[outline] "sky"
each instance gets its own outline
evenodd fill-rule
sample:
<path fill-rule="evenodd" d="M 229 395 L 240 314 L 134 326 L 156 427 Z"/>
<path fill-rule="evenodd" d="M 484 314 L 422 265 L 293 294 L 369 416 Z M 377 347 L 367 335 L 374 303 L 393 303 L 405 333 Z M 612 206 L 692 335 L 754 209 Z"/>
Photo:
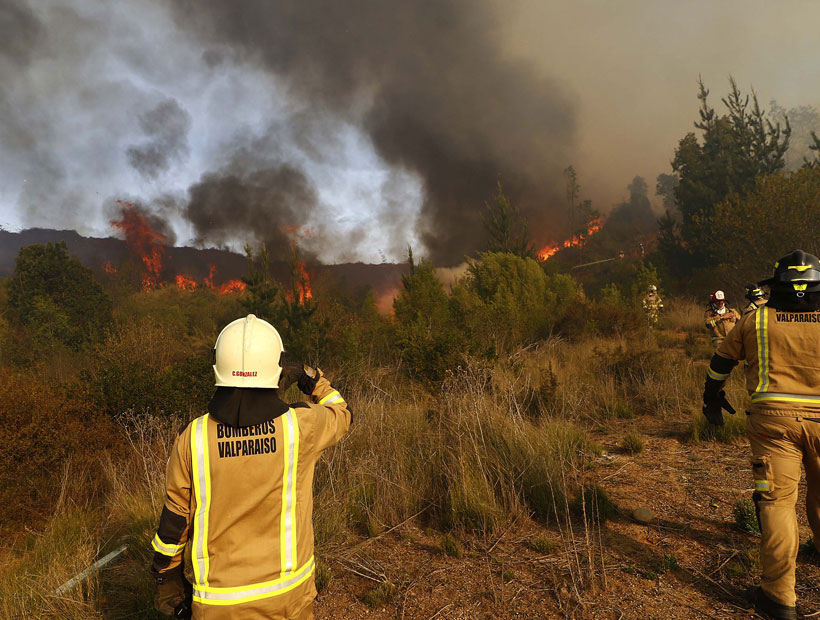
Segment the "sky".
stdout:
<path fill-rule="evenodd" d="M 284 248 L 290 241 L 325 263 L 403 261 L 408 247 L 448 267 L 481 245 L 481 216 L 499 181 L 527 218 L 538 243 L 565 239 L 563 169 L 571 163 L 578 173 L 582 196 L 604 213 L 627 197 L 627 185 L 639 174 L 653 187 L 657 174 L 667 172 L 677 141 L 694 126 L 698 76 L 704 80 L 718 109 L 731 74 L 745 92 L 753 87 L 764 105 L 774 98 L 781 106 L 819 105 L 820 4 L 812 0 L 626 1 L 425 0 L 390 2 L 382 0 L 319 1 L 207 0 L 0 0 L 0 226 L 12 230 L 31 227 L 68 228 L 92 236 L 110 236 L 120 200 L 132 201 L 161 220 L 171 243 L 240 249 L 246 240 Z"/>

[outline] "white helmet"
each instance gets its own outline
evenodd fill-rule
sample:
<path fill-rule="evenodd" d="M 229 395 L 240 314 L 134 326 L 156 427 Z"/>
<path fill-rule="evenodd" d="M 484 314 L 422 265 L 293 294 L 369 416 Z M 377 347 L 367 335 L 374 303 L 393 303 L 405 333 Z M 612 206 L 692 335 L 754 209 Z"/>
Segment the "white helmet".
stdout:
<path fill-rule="evenodd" d="M 214 349 L 214 370 L 217 387 L 272 388 L 277 388 L 282 369 L 280 365 L 283 343 L 277 330 L 270 324 L 250 313 L 248 316 L 234 321 L 227 325 L 218 336 Z"/>
<path fill-rule="evenodd" d="M 649 284 L 648 290 L 651 292 L 656 292 L 657 290 L 657 286 L 653 284 L 651 284 L 650 286 Z"/>

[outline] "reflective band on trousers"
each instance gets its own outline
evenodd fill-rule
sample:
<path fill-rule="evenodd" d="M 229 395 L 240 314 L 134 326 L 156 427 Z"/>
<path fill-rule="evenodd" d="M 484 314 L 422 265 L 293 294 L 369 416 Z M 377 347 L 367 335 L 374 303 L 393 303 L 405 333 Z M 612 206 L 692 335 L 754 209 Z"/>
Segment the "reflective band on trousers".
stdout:
<path fill-rule="evenodd" d="M 276 595 L 289 590 L 303 582 L 313 571 L 313 559 L 295 571 L 298 559 L 296 521 L 296 489 L 300 433 L 295 412 L 291 407 L 283 417 L 283 436 L 285 446 L 280 523 L 281 576 L 277 580 L 246 586 L 212 588 L 208 581 L 210 566 L 208 547 L 208 531 L 211 494 L 211 478 L 208 439 L 208 413 L 192 422 L 191 445 L 194 492 L 197 505 L 193 525 L 193 563 L 195 579 L 195 599 L 206 604 L 228 605 Z"/>
<path fill-rule="evenodd" d="M 282 575 L 287 575 L 294 570 L 297 559 L 296 538 L 296 489 L 299 442 L 299 429 L 294 410 L 290 408 L 284 416 L 284 442 L 286 449 L 284 460 L 283 487 L 280 540 L 280 544 Z"/>
<path fill-rule="evenodd" d="M 196 585 L 201 586 L 208 586 L 209 558 L 207 545 L 208 533 L 208 520 L 210 504 L 211 488 L 208 437 L 207 431 L 209 414 L 205 414 L 193 422 L 191 434 L 191 446 L 194 492 L 197 506 L 193 521 L 193 539 L 192 558 Z"/>
<path fill-rule="evenodd" d="M 167 544 L 162 541 L 157 533 L 152 541 L 152 548 L 159 553 L 164 555 L 173 557 L 184 549 L 185 544 Z"/>
<path fill-rule="evenodd" d="M 768 392 L 756 392 L 751 396 L 752 402 L 777 401 L 803 403 L 811 403 L 820 405 L 820 396 L 814 395 Z"/>
<path fill-rule="evenodd" d="M 193 600 L 200 603 L 211 605 L 233 605 L 280 595 L 293 589 L 308 579 L 314 571 L 315 567 L 314 557 L 312 555 L 307 563 L 297 571 L 291 574 L 272 581 L 240 587 L 232 587 L 218 588 L 214 587 L 202 588 L 194 587 Z"/>
<path fill-rule="evenodd" d="M 755 315 L 755 320 L 756 336 L 758 352 L 758 384 L 756 393 L 765 392 L 769 384 L 769 357 L 768 350 L 769 342 L 767 322 L 768 316 L 768 308 L 762 305 L 760 309 Z"/>
<path fill-rule="evenodd" d="M 768 480 L 755 480 L 755 490 L 759 492 L 770 491 L 770 486 Z"/>

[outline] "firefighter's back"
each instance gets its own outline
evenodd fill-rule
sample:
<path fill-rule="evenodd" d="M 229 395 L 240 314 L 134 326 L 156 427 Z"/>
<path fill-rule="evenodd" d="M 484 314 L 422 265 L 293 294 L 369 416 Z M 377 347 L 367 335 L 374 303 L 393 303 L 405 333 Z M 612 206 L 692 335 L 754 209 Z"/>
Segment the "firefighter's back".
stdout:
<path fill-rule="evenodd" d="M 246 427 L 231 427 L 206 414 L 190 425 L 191 454 L 193 479 L 192 498 L 193 526 L 192 537 L 192 561 L 194 569 L 194 598 L 197 618 L 270 618 L 285 610 L 284 618 L 296 617 L 300 607 L 315 596 L 313 581 L 313 541 L 309 510 L 305 511 L 304 499 L 307 473 L 312 478 L 313 462 L 301 462 L 304 472 L 300 472 L 300 425 L 297 410 L 290 408 L 286 413 L 270 421 Z"/>

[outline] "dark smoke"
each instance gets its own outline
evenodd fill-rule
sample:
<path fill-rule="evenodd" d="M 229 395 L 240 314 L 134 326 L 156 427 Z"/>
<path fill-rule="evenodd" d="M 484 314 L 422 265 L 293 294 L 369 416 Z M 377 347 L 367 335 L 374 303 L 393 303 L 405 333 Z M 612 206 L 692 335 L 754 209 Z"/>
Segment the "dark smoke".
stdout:
<path fill-rule="evenodd" d="M 264 242 L 274 257 L 285 258 L 290 250 L 288 228 L 305 224 L 307 214 L 317 205 L 317 197 L 310 183 L 299 170 L 288 164 L 271 164 L 259 169 L 250 169 L 242 162 L 244 158 L 238 156 L 233 163 L 217 173 L 208 173 L 189 189 L 190 200 L 183 213 L 193 223 L 199 237 L 198 241 L 222 244 L 238 239 L 250 242 Z"/>
<path fill-rule="evenodd" d="M 560 171 L 566 166 L 575 130 L 574 108 L 556 83 L 526 65 L 504 57 L 490 0 L 416 0 L 390 3 L 383 0 L 315 1 L 293 0 L 174 0 L 170 4 L 180 27 L 194 30 L 205 42 L 228 45 L 239 58 L 257 63 L 286 80 L 293 93 L 310 102 L 312 118 L 343 117 L 362 126 L 387 164 L 420 175 L 425 194 L 418 230 L 435 262 L 453 264 L 482 245 L 482 207 L 500 179 L 514 202 L 530 222 L 530 228 L 540 240 L 562 235 L 553 216 L 562 195 Z M 188 209 L 199 230 L 203 220 L 239 233 L 238 223 L 256 224 L 270 201 L 295 213 L 310 203 L 310 192 L 293 180 L 299 175 L 292 170 L 280 180 L 289 184 L 272 199 L 264 196 L 256 174 L 279 183 L 276 171 L 213 180 L 208 176 L 191 191 L 196 198 Z M 217 209 L 229 186 L 249 198 L 232 202 L 236 207 L 232 217 L 223 216 Z M 295 199 L 298 203 L 285 206 L 278 201 Z M 403 205 L 396 205 L 397 218 L 401 218 Z"/>
<path fill-rule="evenodd" d="M 126 153 L 131 166 L 145 178 L 154 179 L 161 173 L 167 170 L 173 161 L 183 161 L 188 155 L 187 139 L 191 124 L 191 117 L 179 104 L 175 99 L 167 99 L 139 117 L 139 124 L 148 140 L 127 149 Z"/>
<path fill-rule="evenodd" d="M 25 2 L 13 0 L 4 0 L 0 6 L 0 56 L 4 65 L 8 62 L 13 66 L 21 68 L 28 64 L 42 34 L 42 25 Z"/>

